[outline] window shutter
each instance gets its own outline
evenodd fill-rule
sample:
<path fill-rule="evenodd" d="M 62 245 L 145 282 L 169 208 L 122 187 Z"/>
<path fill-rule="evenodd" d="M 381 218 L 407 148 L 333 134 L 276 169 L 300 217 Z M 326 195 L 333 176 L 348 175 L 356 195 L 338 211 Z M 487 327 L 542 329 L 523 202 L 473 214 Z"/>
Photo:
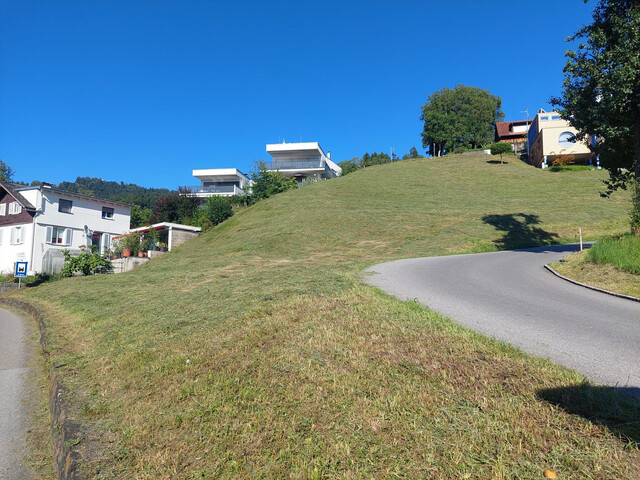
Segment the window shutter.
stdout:
<path fill-rule="evenodd" d="M 64 245 L 68 246 L 71 245 L 72 241 L 72 234 L 73 230 L 69 228 L 66 228 L 64 232 L 64 237 L 63 242 L 64 240 Z"/>
<path fill-rule="evenodd" d="M 46 229 L 46 234 L 45 243 L 50 244 L 52 243 L 52 232 L 53 228 L 51 226 L 47 226 Z"/>
<path fill-rule="evenodd" d="M 17 243 L 22 244 L 24 241 L 24 229 L 21 227 L 17 227 L 17 235 L 18 239 Z"/>
<path fill-rule="evenodd" d="M 15 227 L 11 229 L 10 240 L 10 244 L 15 244 L 16 242 L 17 230 Z"/>
<path fill-rule="evenodd" d="M 6 204 L 0 204 L 0 216 L 5 216 L 6 214 Z"/>

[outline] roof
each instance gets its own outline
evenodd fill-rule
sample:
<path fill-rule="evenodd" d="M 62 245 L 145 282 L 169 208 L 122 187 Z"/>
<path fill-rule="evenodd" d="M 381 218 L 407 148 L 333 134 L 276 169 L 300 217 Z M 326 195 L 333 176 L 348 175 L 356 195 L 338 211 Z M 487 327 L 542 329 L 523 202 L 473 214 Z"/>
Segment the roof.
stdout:
<path fill-rule="evenodd" d="M 21 187 L 20 185 L 5 183 L 0 181 L 0 186 L 6 190 L 8 194 L 12 197 L 18 202 L 27 210 L 35 211 L 37 209 L 27 200 L 22 196 L 18 190 L 19 187 Z"/>
<path fill-rule="evenodd" d="M 47 192 L 52 192 L 62 196 L 72 197 L 82 199 L 94 201 L 110 205 L 122 207 L 131 208 L 131 205 L 115 201 L 92 196 L 80 194 L 63 190 L 56 189 L 47 185 L 27 186 L 16 185 L 16 190 L 18 193 L 22 190 L 39 190 L 44 193 Z"/>
<path fill-rule="evenodd" d="M 527 136 L 527 132 L 513 132 L 512 129 L 515 126 L 522 126 L 531 125 L 533 122 L 533 120 L 520 120 L 518 121 L 514 121 L 496 122 L 496 136 L 499 138 L 505 138 L 514 137 L 518 138 Z"/>
<path fill-rule="evenodd" d="M 298 142 L 296 143 L 288 143 L 266 144 L 266 151 L 273 156 L 274 153 L 293 152 L 309 152 L 318 153 L 325 157 L 327 156 L 325 154 L 318 142 Z"/>
<path fill-rule="evenodd" d="M 158 230 L 171 229 L 181 230 L 188 231 L 197 232 L 201 232 L 201 228 L 187 225 L 167 222 L 162 222 L 151 225 L 131 229 L 129 233 L 136 232 L 145 233 L 152 229 Z"/>

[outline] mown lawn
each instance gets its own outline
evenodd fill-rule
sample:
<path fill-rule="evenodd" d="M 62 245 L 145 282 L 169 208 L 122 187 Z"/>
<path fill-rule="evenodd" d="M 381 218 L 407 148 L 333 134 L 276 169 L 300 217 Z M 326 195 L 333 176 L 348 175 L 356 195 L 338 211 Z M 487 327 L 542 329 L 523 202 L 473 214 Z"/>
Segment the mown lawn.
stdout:
<path fill-rule="evenodd" d="M 240 212 L 219 227 L 128 274 L 69 279 L 14 294 L 42 308 L 49 326 L 54 359 L 75 397 L 75 416 L 87 426 L 85 472 L 92 478 L 533 478 L 549 467 L 565 478 L 640 478 L 638 407 L 608 390 L 587 385 L 579 375 L 469 331 L 415 303 L 399 301 L 361 283 L 361 269 L 374 263 L 405 257 L 477 252 L 575 240 L 579 226 L 591 238 L 625 231 L 628 198 L 621 193 L 608 201 L 597 196 L 605 173 L 593 171 L 551 173 L 534 169 L 512 159 L 505 165 L 487 163 L 487 156 L 453 156 L 440 159 L 421 159 L 376 167 L 279 195 Z"/>

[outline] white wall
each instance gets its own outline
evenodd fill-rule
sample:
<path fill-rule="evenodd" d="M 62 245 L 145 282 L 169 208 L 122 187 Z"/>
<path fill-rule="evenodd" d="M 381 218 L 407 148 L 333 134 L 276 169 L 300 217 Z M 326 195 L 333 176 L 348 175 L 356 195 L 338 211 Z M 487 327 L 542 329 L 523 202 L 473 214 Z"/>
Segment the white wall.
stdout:
<path fill-rule="evenodd" d="M 0 273 L 6 274 L 10 273 L 14 273 L 15 262 L 20 261 L 29 261 L 28 268 L 32 274 L 32 267 L 31 248 L 33 240 L 33 224 L 22 224 L 20 225 L 13 225 L 0 227 L 1 242 L 0 245 Z M 11 245 L 11 230 L 16 227 L 21 227 L 23 231 L 23 241 L 21 244 Z"/>

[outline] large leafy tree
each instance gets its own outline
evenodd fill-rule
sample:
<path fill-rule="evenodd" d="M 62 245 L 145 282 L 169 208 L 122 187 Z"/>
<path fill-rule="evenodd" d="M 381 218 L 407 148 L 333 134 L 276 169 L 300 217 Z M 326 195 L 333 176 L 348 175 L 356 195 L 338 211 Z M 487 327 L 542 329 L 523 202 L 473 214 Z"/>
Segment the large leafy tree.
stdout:
<path fill-rule="evenodd" d="M 434 93 L 428 97 L 428 102 L 422 106 L 422 114 L 420 118 L 424 123 L 422 136 L 423 146 L 432 156 L 440 156 L 451 152 L 460 147 L 478 148 L 493 143 L 495 123 L 504 119 L 504 114 L 501 110 L 502 98 L 490 94 L 488 90 L 462 85 L 456 85 L 455 89 L 444 88 Z"/>
<path fill-rule="evenodd" d="M 601 165 L 609 171 L 610 178 L 607 182 L 607 195 L 617 189 L 631 187 L 633 195 L 633 207 L 631 217 L 632 230 L 640 236 L 640 0 L 600 0 L 593 13 L 593 23 L 580 29 L 569 41 L 580 41 L 576 50 L 565 53 L 568 59 L 564 69 L 564 78 L 562 96 L 551 100 L 554 105 L 560 107 L 562 115 L 578 130 L 577 139 L 586 139 L 590 135 L 597 135 L 598 141 L 591 148 L 599 155 Z"/>

